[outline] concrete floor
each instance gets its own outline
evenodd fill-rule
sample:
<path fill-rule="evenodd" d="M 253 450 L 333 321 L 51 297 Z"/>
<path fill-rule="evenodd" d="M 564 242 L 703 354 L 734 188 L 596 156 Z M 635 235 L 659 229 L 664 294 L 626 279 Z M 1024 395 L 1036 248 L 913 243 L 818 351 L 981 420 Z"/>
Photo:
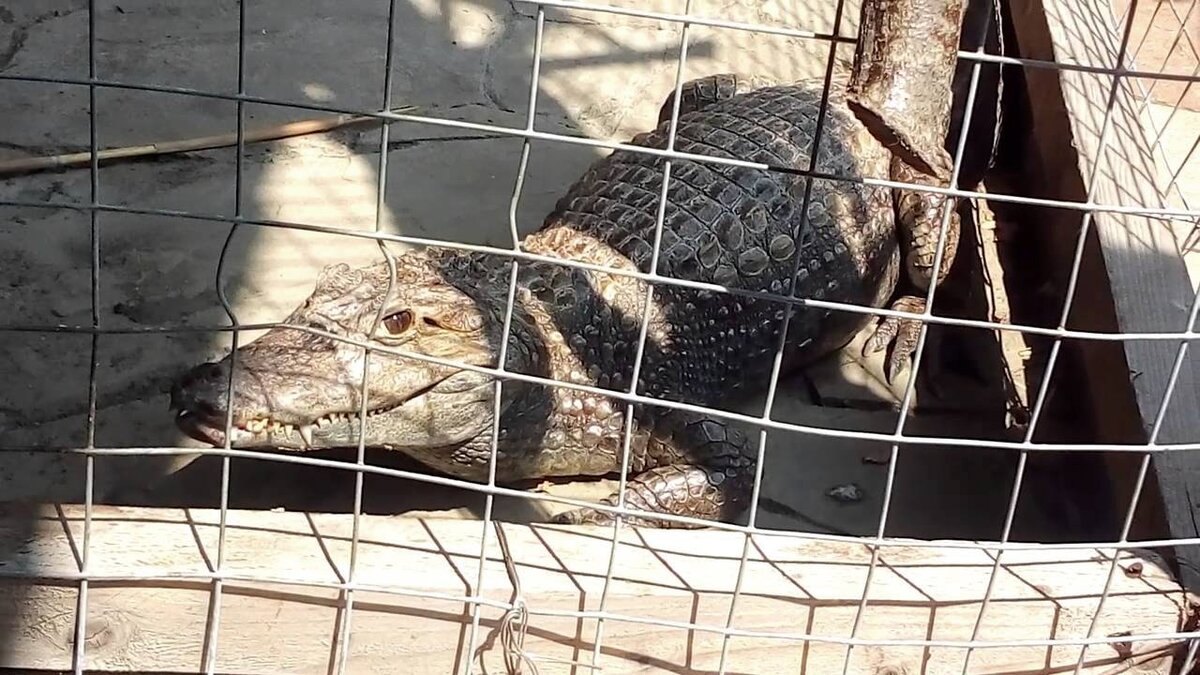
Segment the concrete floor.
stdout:
<path fill-rule="evenodd" d="M 525 125 L 535 24 L 528 6 L 485 0 L 405 0 L 398 3 L 391 105 L 415 104 L 425 116 L 519 127 Z M 623 139 L 650 126 L 675 77 L 679 27 L 629 17 L 547 11 L 535 120 L 536 129 L 592 138 Z M 247 6 L 245 90 L 254 96 L 292 103 L 375 109 L 381 104 L 388 2 L 384 0 L 257 0 Z M 392 125 L 380 227 L 390 233 L 504 245 L 509 243 L 508 212 L 522 146 L 519 140 L 434 125 Z M 101 241 L 100 320 L 108 328 L 227 325 L 213 282 L 228 224 L 151 215 L 105 213 L 97 217 Z M 237 92 L 237 1 L 98 0 L 96 74 L 104 79 L 230 93 Z M 369 231 L 375 228 L 379 130 L 349 130 L 248 147 L 243 159 L 241 216 Z M 770 435 L 762 526 L 869 534 L 878 526 L 886 468 L 870 461 L 888 449 L 843 436 Z M 86 213 L 30 207 L 0 207 L 0 303 L 9 310 L 2 324 L 89 325 L 91 320 L 89 222 Z M 104 336 L 99 341 L 95 443 L 102 447 L 200 447 L 175 431 L 166 408 L 165 388 L 178 371 L 228 350 L 229 335 L 194 332 Z M 78 447 L 86 442 L 90 341 L 86 335 L 5 332 L 0 343 L 0 448 Z M 888 534 L 936 537 L 996 538 L 1011 487 L 1013 457 L 1005 453 L 906 448 L 901 455 Z M 307 294 L 321 265 L 378 259 L 378 248 L 370 240 L 270 227 L 244 226 L 232 238 L 221 282 L 240 322 L 278 321 Z M 225 149 L 106 167 L 100 171 L 98 199 L 109 204 L 230 216 L 235 213 L 235 152 Z M 0 11 L 0 73 L 82 78 L 88 75 L 86 3 L 81 0 L 43 0 Z M 233 131 L 236 105 L 227 101 L 131 90 L 99 89 L 96 96 L 99 146 L 115 148 Z M 87 149 L 88 95 L 86 87 L 4 81 L 0 91 L 0 160 Z M 827 42 L 693 27 L 685 77 L 730 70 L 790 78 L 823 73 Z M 234 462 L 233 504 L 261 508 L 347 508 L 351 474 L 256 462 Z M 199 503 L 216 499 L 216 461 L 194 461 L 166 489 L 151 480 L 187 463 L 163 458 L 100 459 L 95 476 L 98 499 Z M 534 229 L 570 181 L 602 153 L 577 144 L 535 142 L 515 221 L 521 234 Z M 80 500 L 84 483 L 82 463 L 70 455 L 0 452 L 0 495 L 8 499 Z M 856 34 L 858 8 L 849 3 L 835 28 L 833 2 L 696 1 L 695 13 L 737 21 L 806 27 L 821 33 Z M 448 515 L 478 513 L 479 499 L 465 491 L 399 488 L 400 480 L 367 481 L 368 511 L 437 511 Z M 830 429 L 891 431 L 896 412 L 813 406 L 804 381 L 786 382 L 780 416 Z M 74 170 L 0 179 L 0 198 L 33 202 L 88 202 L 89 172 Z M 967 413 L 915 416 L 908 427 L 916 433 L 998 437 L 999 417 Z M 245 126 L 252 129 L 323 114 L 275 105 L 247 104 Z M 859 485 L 864 499 L 845 504 L 826 496 L 831 487 Z M 827 367 L 861 390 L 870 368 Z M 622 5 L 678 12 L 678 2 L 623 0 Z M 503 500 L 499 516 L 522 520 L 525 505 Z M 1031 495 L 1022 508 L 1031 524 L 1046 517 Z M 610 485 L 594 484 L 553 489 L 602 494 Z"/>
<path fill-rule="evenodd" d="M 1188 2 L 1140 3 L 1133 17 L 1129 48 L 1137 70 L 1190 78 L 1194 81 L 1171 79 L 1139 79 L 1134 81 L 1140 90 L 1139 101 L 1147 102 L 1144 118 L 1151 142 L 1155 141 L 1159 166 L 1159 185 L 1172 208 L 1200 209 L 1200 88 L 1194 80 L 1200 79 L 1200 8 Z M 1185 258 L 1194 284 L 1200 286 L 1200 233 L 1193 231 L 1200 223 L 1180 219 L 1171 223 L 1181 241 L 1188 243 Z M 1115 16 L 1124 17 L 1129 3 L 1125 0 L 1113 0 Z"/>

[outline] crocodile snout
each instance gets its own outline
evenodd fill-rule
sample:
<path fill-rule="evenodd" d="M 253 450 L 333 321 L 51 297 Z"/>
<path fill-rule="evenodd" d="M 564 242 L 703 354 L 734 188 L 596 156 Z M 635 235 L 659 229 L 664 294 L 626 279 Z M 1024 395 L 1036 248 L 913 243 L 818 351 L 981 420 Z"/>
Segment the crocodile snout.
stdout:
<path fill-rule="evenodd" d="M 227 402 L 231 401 L 234 412 L 232 423 L 235 443 L 255 438 L 269 430 L 283 431 L 285 427 L 290 431 L 293 415 L 274 410 L 269 406 L 260 380 L 262 374 L 249 371 L 239 362 L 230 397 L 230 360 L 199 364 L 181 374 L 174 382 L 170 392 L 170 409 L 176 413 L 175 422 L 179 428 L 193 438 L 216 445 L 222 445 L 226 428 Z"/>
<path fill-rule="evenodd" d="M 216 445 L 223 444 L 225 390 L 229 385 L 228 370 L 219 363 L 203 363 L 188 370 L 176 378 L 171 387 L 169 409 L 176 412 L 175 423 L 183 431 L 193 438 Z"/>
<path fill-rule="evenodd" d="M 356 414 L 360 399 L 353 384 L 339 381 L 337 369 L 321 367 L 329 365 L 268 343 L 248 345 L 237 352 L 236 361 L 228 358 L 195 366 L 180 374 L 170 387 L 170 408 L 175 414 L 176 426 L 193 438 L 216 445 L 223 444 L 227 427 L 233 435 L 232 443 L 246 447 L 280 443 L 309 448 L 321 435 L 320 430 L 332 422 Z M 232 419 L 226 421 L 230 406 L 233 412 Z M 333 375 L 321 376 L 322 371 L 329 371 Z"/>
<path fill-rule="evenodd" d="M 218 363 L 209 362 L 193 367 L 178 377 L 173 384 L 170 393 L 170 409 L 216 416 L 224 407 L 218 403 L 224 401 L 224 389 L 230 385 L 227 368 Z M 220 400 L 214 397 L 221 396 Z"/>
<path fill-rule="evenodd" d="M 271 411 L 261 383 L 261 375 L 253 371 L 249 371 L 239 362 L 236 375 L 232 381 L 232 397 L 229 396 L 231 364 L 229 360 L 199 364 L 181 374 L 174 382 L 170 394 L 170 409 L 209 421 L 218 421 L 223 427 L 228 403 L 232 402 L 236 421 L 258 416 L 264 416 Z"/>

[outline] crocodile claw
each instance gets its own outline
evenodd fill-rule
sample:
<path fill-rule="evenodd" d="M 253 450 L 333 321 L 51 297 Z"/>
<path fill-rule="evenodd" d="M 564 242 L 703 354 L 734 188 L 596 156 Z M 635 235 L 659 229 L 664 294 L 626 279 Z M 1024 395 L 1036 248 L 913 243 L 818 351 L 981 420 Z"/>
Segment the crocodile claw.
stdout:
<path fill-rule="evenodd" d="M 588 525 L 611 526 L 615 520 L 615 516 L 611 513 L 591 508 L 579 508 L 557 514 L 548 520 L 550 524 L 559 525 Z M 621 519 L 624 526 L 647 528 L 680 528 L 693 529 L 698 526 L 685 523 L 664 520 L 652 517 L 643 517 L 626 515 Z"/>
<path fill-rule="evenodd" d="M 892 350 L 887 359 L 885 375 L 889 384 L 893 384 L 899 375 L 911 366 L 913 355 L 916 350 L 922 324 L 921 320 L 888 316 L 879 321 L 874 332 L 863 346 L 862 355 L 867 357 L 884 350 L 891 344 Z M 913 296 L 902 296 L 891 305 L 891 310 L 915 313 L 921 313 L 925 311 L 926 304 L 924 298 Z"/>
<path fill-rule="evenodd" d="M 612 523 L 613 519 L 612 515 L 606 512 L 590 508 L 577 508 L 557 514 L 550 519 L 550 524 L 567 525 L 607 525 Z"/>
<path fill-rule="evenodd" d="M 611 526 L 617 518 L 613 513 L 603 510 L 587 507 L 582 507 L 559 513 L 552 517 L 548 522 L 558 525 L 590 525 Z M 652 513 L 647 513 L 646 517 L 626 515 L 621 519 L 626 526 L 657 528 L 666 527 L 692 527 L 652 517 Z M 607 506 L 615 506 L 617 502 L 615 494 L 599 502 Z M 632 503 L 627 506 L 635 510 L 640 510 L 637 505 Z"/>

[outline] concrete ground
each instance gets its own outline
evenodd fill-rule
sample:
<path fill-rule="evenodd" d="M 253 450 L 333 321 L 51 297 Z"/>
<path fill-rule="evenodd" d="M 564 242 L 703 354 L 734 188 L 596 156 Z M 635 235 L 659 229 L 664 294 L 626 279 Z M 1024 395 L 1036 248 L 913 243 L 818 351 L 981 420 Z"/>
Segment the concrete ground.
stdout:
<path fill-rule="evenodd" d="M 1175 208 L 1200 209 L 1200 85 L 1195 81 L 1200 80 L 1200 8 L 1190 3 L 1155 2 L 1139 4 L 1133 18 L 1129 48 L 1137 70 L 1191 79 L 1139 79 L 1134 81 L 1141 91 L 1138 100 L 1146 103 L 1144 118 L 1149 137 L 1156 147 L 1159 170 L 1159 187 L 1166 195 L 1168 204 Z M 1185 247 L 1185 259 L 1194 284 L 1200 285 L 1200 222 L 1179 219 L 1171 223 Z M 1124 17 L 1129 3 L 1125 0 L 1113 0 L 1115 16 Z"/>
<path fill-rule="evenodd" d="M 430 117 L 522 127 L 526 121 L 535 26 L 529 6 L 488 0 L 401 0 L 397 6 L 391 106 L 413 104 Z M 649 127 L 675 79 L 679 27 L 631 17 L 547 11 L 534 128 L 581 137 L 623 139 Z M 388 3 L 384 0 L 258 0 L 247 7 L 245 89 L 250 95 L 286 102 L 371 110 L 381 105 Z M 380 225 L 384 232 L 506 246 L 521 141 L 501 136 L 429 125 L 397 124 L 391 127 Z M 86 444 L 90 338 L 84 334 L 4 333 L 0 343 L 0 467 L 0 495 L 7 499 L 80 500 L 84 483 L 82 462 L 75 456 L 11 450 Z M 125 329 L 228 325 L 214 285 L 228 224 L 167 216 L 102 213 L 97 218 L 100 246 L 99 314 L 102 326 Z M 237 1 L 97 0 L 96 73 L 103 79 L 227 93 L 237 92 Z M 359 128 L 247 147 L 242 163 L 241 216 L 367 231 L 374 229 L 380 131 Z M 760 525 L 790 529 L 874 533 L 881 511 L 888 448 L 834 435 L 770 434 Z M 83 211 L 0 206 L 0 305 L 8 309 L 2 325 L 90 325 L 89 219 Z M 173 429 L 165 389 L 181 369 L 226 353 L 229 335 L 198 331 L 102 336 L 99 340 L 95 442 L 100 447 L 201 447 Z M 993 451 L 905 448 L 901 452 L 888 534 L 936 537 L 996 538 L 1011 487 L 1014 456 Z M 220 280 L 239 320 L 244 323 L 278 321 L 310 291 L 317 271 L 326 263 L 372 261 L 381 255 L 371 240 L 273 227 L 243 226 L 233 236 Z M 107 204 L 234 216 L 236 153 L 223 149 L 102 168 L 97 199 Z M 87 14 L 83 0 L 42 0 L 0 10 L 0 72 L 11 75 L 87 78 Z M 230 101 L 133 90 L 99 89 L 96 95 L 99 146 L 117 147 L 170 141 L 233 131 L 236 107 Z M 3 81 L 0 90 L 0 160 L 87 149 L 88 89 L 82 86 Z M 786 78 L 822 74 L 828 42 L 693 26 L 685 77 L 732 70 Z M 95 478 L 98 500 L 158 503 L 216 503 L 219 461 L 192 462 L 163 485 L 154 479 L 184 466 L 186 461 L 145 457 L 98 460 Z M 835 430 L 893 430 L 898 418 L 882 395 L 870 409 L 871 369 L 842 359 L 824 365 L 816 390 L 851 392 L 852 405 L 814 405 L 811 381 L 785 382 L 779 417 Z M 235 507 L 348 509 L 351 473 L 236 460 L 231 493 Z M 537 141 L 517 209 L 519 232 L 533 230 L 568 184 L 602 153 L 584 146 Z M 821 33 L 856 34 L 857 5 L 846 5 L 838 28 L 832 1 L 697 0 L 694 12 L 736 21 L 806 27 Z M 478 514 L 480 499 L 468 491 L 409 486 L 397 479 L 369 478 L 365 507 L 372 512 L 438 511 L 449 515 Z M 69 170 L 0 179 L 0 199 L 34 202 L 88 202 L 89 172 Z M 966 410 L 914 415 L 908 427 L 913 433 L 997 438 L 1003 415 Z M 324 115 L 278 105 L 247 104 L 247 130 Z M 1033 475 L 1021 511 L 1026 535 L 1049 521 Z M 522 502 L 501 500 L 498 515 L 513 519 L 535 517 Z M 612 485 L 594 482 L 552 489 L 577 494 L 603 495 Z M 623 5 L 678 12 L 680 3 L 622 1 Z M 827 493 L 853 484 L 862 499 L 839 501 Z M 402 464 L 395 456 L 371 459 Z"/>

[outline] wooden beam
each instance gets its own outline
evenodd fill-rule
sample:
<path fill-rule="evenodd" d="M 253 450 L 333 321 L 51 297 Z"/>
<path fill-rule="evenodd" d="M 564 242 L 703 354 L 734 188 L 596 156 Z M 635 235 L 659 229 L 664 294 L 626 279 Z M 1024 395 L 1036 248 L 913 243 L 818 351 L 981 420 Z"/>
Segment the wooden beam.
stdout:
<path fill-rule="evenodd" d="M 219 627 L 207 631 L 213 593 L 208 568 L 217 558 L 219 512 L 96 506 L 90 532 L 85 667 L 92 670 L 195 672 L 202 667 L 205 645 L 214 640 L 218 672 L 324 673 L 339 655 L 336 638 L 341 602 L 336 584 L 348 575 L 351 516 L 238 510 L 228 513 Z M 371 589 L 355 591 L 347 664 L 353 673 L 451 673 L 461 667 L 468 651 L 470 608 L 460 599 L 474 593 L 483 528 L 481 522 L 362 516 L 355 580 Z M 83 540 L 82 508 L 7 508 L 0 514 L 0 668 L 69 669 L 78 584 L 77 552 Z M 753 542 L 732 626 L 738 629 L 778 634 L 847 637 L 864 588 L 870 554 L 866 546 L 757 535 Z M 744 538 L 738 533 L 715 531 L 623 530 L 605 610 L 624 617 L 721 627 L 727 619 Z M 588 661 L 596 622 L 569 614 L 600 607 L 612 529 L 502 525 L 530 615 L 524 649 L 542 657 Z M 868 639 L 969 641 L 994 562 L 990 552 L 944 544 L 931 548 L 908 545 L 884 548 L 858 637 Z M 1032 549 L 1006 552 L 978 638 L 985 641 L 1031 641 L 1085 636 L 1109 569 L 1111 551 Z M 603 672 L 715 672 L 723 641 L 718 632 L 609 618 L 603 626 Z M 1187 599 L 1152 552 L 1124 552 L 1095 635 L 1172 633 L 1182 625 Z M 824 641 L 741 635 L 730 640 L 728 673 L 840 672 L 845 647 Z M 962 647 L 869 646 L 853 650 L 850 673 L 961 673 Z M 972 657 L 971 673 L 1041 673 L 1073 668 L 1079 647 L 1010 646 L 977 649 Z M 1129 654 L 1149 653 L 1150 673 L 1166 673 L 1176 655 L 1170 642 L 1090 647 L 1085 673 L 1102 673 Z M 489 535 L 482 597 L 491 603 L 508 603 L 513 591 L 494 532 Z M 504 610 L 490 605 L 482 611 L 480 659 L 489 672 L 503 672 L 497 628 Z M 540 672 L 570 672 L 567 666 L 542 660 Z"/>
<path fill-rule="evenodd" d="M 1134 83 L 1124 78 L 1115 91 L 1106 148 L 1100 142 L 1113 81 L 1109 74 L 1024 67 L 1034 152 L 1029 158 L 1032 170 L 1048 179 L 1035 194 L 1062 200 L 1085 202 L 1090 189 L 1094 203 L 1153 208 L 1167 205 L 1158 187 L 1156 167 Z M 1178 332 L 1187 328 L 1188 312 L 1195 292 L 1168 220 L 1124 213 L 1096 212 L 1092 224 L 1094 236 L 1084 263 L 1108 282 L 1080 294 L 1068 326 L 1085 330 L 1106 330 L 1108 325 L 1123 332 Z M 1142 341 L 1078 344 L 1093 400 L 1103 442 L 1146 442 L 1158 414 L 1180 343 L 1176 341 Z M 1009 0 L 1013 26 L 1021 57 L 1115 69 L 1122 34 L 1107 0 Z M 1155 455 L 1149 490 L 1138 507 L 1144 522 L 1161 515 L 1172 538 L 1194 538 L 1200 535 L 1194 512 L 1200 504 L 1200 452 L 1174 452 Z M 1194 412 L 1200 407 L 1200 377 L 1196 357 L 1190 354 L 1184 362 L 1157 440 L 1161 443 L 1200 442 L 1200 424 Z M 1084 214 L 1079 211 L 1040 209 L 1033 227 L 1065 230 L 1072 247 Z M 1190 589 L 1200 588 L 1200 547 L 1176 547 L 1183 581 Z M 1119 492 L 1130 495 L 1139 457 L 1122 457 L 1113 475 Z M 1132 69 L 1132 42 L 1123 65 Z M 1136 417 L 1131 430 L 1121 421 L 1131 414 Z M 1122 518 L 1129 499 L 1117 506 Z"/>

